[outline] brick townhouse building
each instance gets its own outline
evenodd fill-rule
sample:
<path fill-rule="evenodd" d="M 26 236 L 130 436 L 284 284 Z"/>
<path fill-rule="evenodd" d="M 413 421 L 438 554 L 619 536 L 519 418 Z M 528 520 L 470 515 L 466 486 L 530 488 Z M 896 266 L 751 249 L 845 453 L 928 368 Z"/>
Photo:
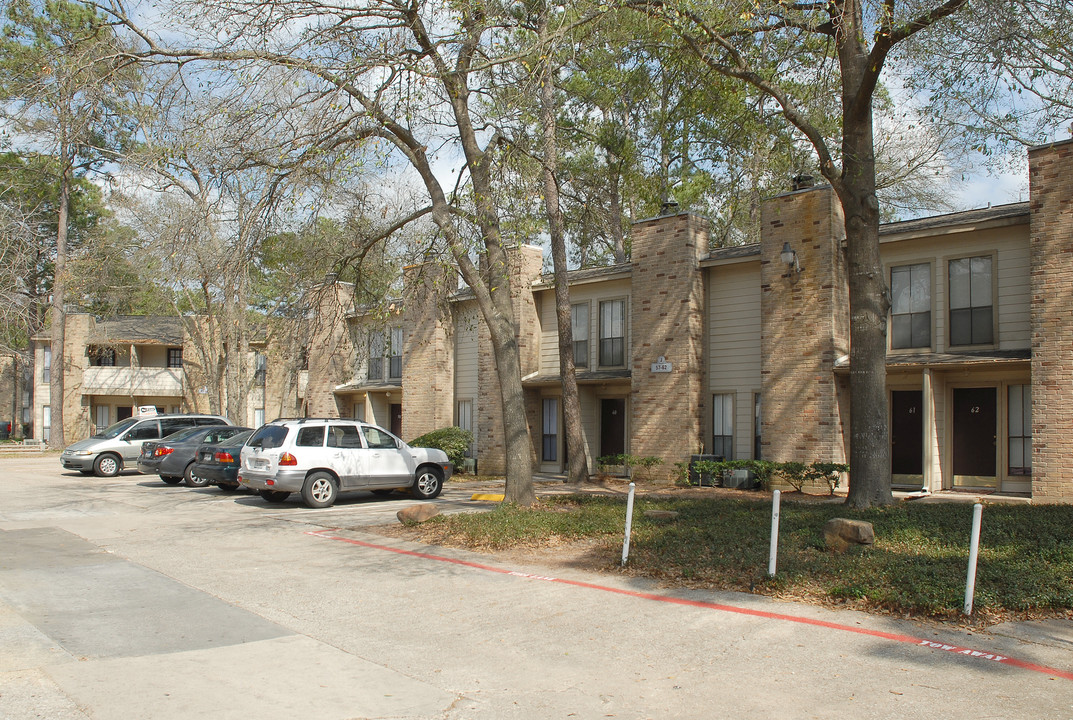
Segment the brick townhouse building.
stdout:
<path fill-rule="evenodd" d="M 77 441 L 138 412 L 139 407 L 154 406 L 158 412 L 210 412 L 209 389 L 185 319 L 173 316 L 127 316 L 103 319 L 86 313 L 68 313 L 66 327 L 64 433 L 67 442 Z M 246 395 L 246 417 L 229 419 L 238 425 L 256 426 L 279 415 L 304 414 L 306 371 L 288 372 L 284 363 L 275 362 L 275 349 L 262 343 L 253 343 L 245 358 L 249 380 Z M 33 437 L 48 441 L 51 433 L 50 377 L 61 364 L 53 357 L 49 334 L 33 337 L 31 346 L 35 357 L 33 379 Z"/>
<path fill-rule="evenodd" d="M 844 461 L 848 456 L 849 320 L 843 221 L 832 189 L 823 185 L 787 193 L 764 202 L 760 244 L 710 250 L 706 220 L 684 212 L 636 222 L 630 263 L 570 273 L 571 302 L 586 451 L 589 460 L 619 452 L 663 458 L 665 469 L 699 451 L 734 458 Z M 1030 150 L 1030 201 L 883 225 L 880 252 L 892 299 L 887 358 L 893 480 L 897 487 L 931 490 L 960 488 L 1031 496 L 1042 501 L 1073 501 L 1073 231 L 1073 141 Z M 488 334 L 471 294 L 458 289 L 453 273 L 430 264 L 407 268 L 407 298 L 390 308 L 389 318 L 349 308 L 343 288 L 329 311 L 347 319 L 323 329 L 310 350 L 308 406 L 309 414 L 365 418 L 409 438 L 452 423 L 475 431 L 475 455 L 484 474 L 503 471 L 502 411 Z M 512 251 L 516 322 L 526 397 L 524 411 L 531 429 L 534 465 L 544 472 L 561 472 L 565 458 L 553 286 L 542 274 L 542 249 L 523 245 Z"/>

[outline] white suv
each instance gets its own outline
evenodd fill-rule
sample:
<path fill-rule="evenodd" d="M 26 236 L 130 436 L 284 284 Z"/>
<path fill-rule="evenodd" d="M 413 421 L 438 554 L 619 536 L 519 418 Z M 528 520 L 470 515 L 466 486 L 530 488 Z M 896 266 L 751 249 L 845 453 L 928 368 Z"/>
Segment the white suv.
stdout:
<path fill-rule="evenodd" d="M 342 491 L 370 490 L 379 494 L 386 494 L 397 488 L 410 488 L 412 494 L 419 499 L 431 499 L 440 494 L 443 484 L 452 474 L 453 468 L 443 450 L 427 448 L 412 448 L 382 428 L 356 420 L 307 418 L 274 421 L 259 428 L 242 447 L 238 481 L 243 486 L 257 491 L 268 502 L 283 502 L 291 493 L 300 492 L 305 505 L 314 508 L 330 507 Z"/>

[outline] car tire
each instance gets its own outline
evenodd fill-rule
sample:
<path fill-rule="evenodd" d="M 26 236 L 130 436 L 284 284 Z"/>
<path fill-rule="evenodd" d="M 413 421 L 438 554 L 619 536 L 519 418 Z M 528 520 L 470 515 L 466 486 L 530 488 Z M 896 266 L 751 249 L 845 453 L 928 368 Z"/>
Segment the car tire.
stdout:
<path fill-rule="evenodd" d="M 192 474 L 193 461 L 186 466 L 184 473 L 184 482 L 187 487 L 196 488 L 204 487 L 209 484 L 209 480 L 205 478 L 198 478 Z"/>
<path fill-rule="evenodd" d="M 277 504 L 285 501 L 291 493 L 282 491 L 260 490 L 258 492 L 261 498 L 268 502 Z"/>
<path fill-rule="evenodd" d="M 160 476 L 161 481 L 168 485 L 177 485 L 182 482 L 183 478 L 179 477 L 171 476 L 164 476 Z"/>
<path fill-rule="evenodd" d="M 334 504 L 338 496 L 338 486 L 334 476 L 324 472 L 312 473 L 306 480 L 302 489 L 302 499 L 309 508 L 326 508 Z"/>
<path fill-rule="evenodd" d="M 425 500 L 434 498 L 438 496 L 442 490 L 443 484 L 443 473 L 439 469 L 426 466 L 419 469 L 415 477 L 414 483 L 411 489 L 411 493 L 415 498 Z"/>
<path fill-rule="evenodd" d="M 120 458 L 114 454 L 106 453 L 97 457 L 94 462 L 94 473 L 100 477 L 116 477 L 122 468 L 122 462 Z"/>

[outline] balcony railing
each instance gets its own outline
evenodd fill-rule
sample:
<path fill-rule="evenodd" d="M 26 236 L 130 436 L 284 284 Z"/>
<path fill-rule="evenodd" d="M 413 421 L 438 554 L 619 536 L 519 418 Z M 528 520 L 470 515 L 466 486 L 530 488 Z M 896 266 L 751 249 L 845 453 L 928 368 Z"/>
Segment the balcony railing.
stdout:
<path fill-rule="evenodd" d="M 118 367 L 95 366 L 86 368 L 83 375 L 82 394 L 105 395 L 115 394 L 128 395 L 182 396 L 182 368 L 142 367 Z"/>

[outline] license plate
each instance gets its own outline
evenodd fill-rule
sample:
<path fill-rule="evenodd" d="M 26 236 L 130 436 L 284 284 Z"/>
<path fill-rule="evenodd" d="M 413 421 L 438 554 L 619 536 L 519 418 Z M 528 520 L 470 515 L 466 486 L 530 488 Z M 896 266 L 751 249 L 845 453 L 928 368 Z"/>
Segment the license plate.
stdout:
<path fill-rule="evenodd" d="M 268 468 L 270 463 L 267 459 L 255 458 L 251 460 L 251 468 L 258 470 L 263 470 Z"/>

